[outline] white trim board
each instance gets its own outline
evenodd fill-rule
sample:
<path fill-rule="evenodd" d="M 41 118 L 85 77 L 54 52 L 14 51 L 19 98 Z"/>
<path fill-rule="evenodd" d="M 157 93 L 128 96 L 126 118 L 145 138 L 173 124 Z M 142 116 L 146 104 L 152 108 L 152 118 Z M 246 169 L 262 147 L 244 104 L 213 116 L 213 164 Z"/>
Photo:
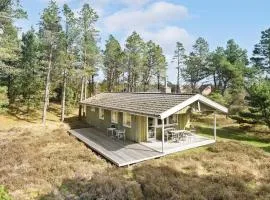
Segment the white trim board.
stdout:
<path fill-rule="evenodd" d="M 175 113 L 188 106 L 197 101 L 198 101 L 211 107 L 223 113 L 228 113 L 228 109 L 225 107 L 203 96 L 199 94 L 198 94 L 194 96 L 193 96 L 185 101 L 175 106 L 164 112 L 160 114 L 160 118 L 163 119 L 170 116 L 171 115 Z"/>

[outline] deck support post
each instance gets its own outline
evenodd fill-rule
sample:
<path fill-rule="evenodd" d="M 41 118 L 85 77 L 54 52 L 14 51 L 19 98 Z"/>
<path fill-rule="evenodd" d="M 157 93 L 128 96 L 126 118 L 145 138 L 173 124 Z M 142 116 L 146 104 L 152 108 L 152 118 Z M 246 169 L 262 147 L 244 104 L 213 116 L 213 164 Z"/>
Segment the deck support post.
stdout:
<path fill-rule="evenodd" d="M 164 119 L 162 119 L 162 153 L 164 153 Z"/>
<path fill-rule="evenodd" d="M 214 139 L 216 142 L 216 112 L 214 112 Z"/>

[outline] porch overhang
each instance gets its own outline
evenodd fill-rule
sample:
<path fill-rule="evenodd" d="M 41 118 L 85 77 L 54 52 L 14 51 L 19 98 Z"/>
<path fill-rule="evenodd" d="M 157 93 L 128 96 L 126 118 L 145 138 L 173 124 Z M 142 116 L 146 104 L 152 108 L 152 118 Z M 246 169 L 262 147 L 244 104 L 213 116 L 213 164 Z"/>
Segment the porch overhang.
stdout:
<path fill-rule="evenodd" d="M 197 101 L 206 105 L 210 107 L 219 112 L 226 114 L 228 113 L 228 109 L 225 107 L 203 96 L 203 95 L 198 94 L 194 96 L 179 104 L 175 106 L 160 114 L 160 118 L 163 119 L 164 119 L 181 110 Z"/>

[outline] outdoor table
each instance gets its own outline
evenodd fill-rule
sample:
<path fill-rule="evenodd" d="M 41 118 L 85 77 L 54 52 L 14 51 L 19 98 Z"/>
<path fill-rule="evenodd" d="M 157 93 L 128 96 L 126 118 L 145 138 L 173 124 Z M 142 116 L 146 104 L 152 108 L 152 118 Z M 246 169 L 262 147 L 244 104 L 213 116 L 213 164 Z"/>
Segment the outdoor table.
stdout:
<path fill-rule="evenodd" d="M 111 132 L 111 136 L 113 136 L 113 134 L 116 129 L 117 128 L 109 127 L 111 128 L 107 128 L 107 133 L 109 137 L 109 133 Z"/>
<path fill-rule="evenodd" d="M 168 132 L 172 135 L 170 136 L 175 139 L 176 138 L 178 142 L 181 136 L 182 138 L 187 131 L 185 130 L 173 130 Z"/>

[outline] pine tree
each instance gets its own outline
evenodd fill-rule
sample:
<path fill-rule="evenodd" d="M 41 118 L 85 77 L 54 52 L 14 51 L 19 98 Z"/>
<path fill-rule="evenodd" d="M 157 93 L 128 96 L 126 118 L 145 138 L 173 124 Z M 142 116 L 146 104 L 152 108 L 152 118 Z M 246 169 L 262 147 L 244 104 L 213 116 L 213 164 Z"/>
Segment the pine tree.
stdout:
<path fill-rule="evenodd" d="M 249 117 L 251 117 L 255 123 L 265 123 L 270 129 L 270 81 L 267 79 L 260 79 L 255 82 L 254 82 L 247 87 L 248 94 L 247 98 L 249 107 Z"/>
<path fill-rule="evenodd" d="M 123 56 L 120 44 L 119 43 L 111 34 L 106 42 L 104 54 L 104 68 L 103 70 L 106 77 L 107 83 L 107 89 L 110 93 L 111 92 L 116 89 L 115 88 L 116 84 L 120 81 L 119 80 L 121 73 L 121 69 Z"/>
<path fill-rule="evenodd" d="M 177 42 L 176 45 L 176 49 L 174 53 L 173 62 L 176 62 L 177 64 L 177 68 L 176 66 L 177 72 L 177 80 L 176 93 L 181 93 L 180 86 L 180 79 L 181 65 L 183 65 L 186 57 L 185 52 L 185 50 L 183 44 L 179 42 Z"/>
<path fill-rule="evenodd" d="M 88 78 L 90 77 L 92 80 L 92 76 L 95 75 L 96 71 L 97 71 L 96 67 L 98 62 L 99 56 L 99 50 L 97 46 L 97 37 L 98 32 L 95 28 L 94 26 L 97 20 L 98 20 L 98 16 L 94 9 L 89 6 L 89 4 L 84 4 L 82 9 L 79 14 L 79 23 L 81 35 L 80 43 L 81 47 L 82 67 L 82 77 L 81 100 L 86 99 L 84 98 L 88 95 L 85 93 L 86 90 Z"/>
<path fill-rule="evenodd" d="M 131 35 L 127 38 L 125 46 L 126 64 L 127 79 L 128 91 L 128 92 L 132 92 L 136 91 L 139 78 L 139 74 L 141 67 L 142 69 L 143 62 L 144 42 L 140 36 L 139 34 L 134 31 Z"/>
<path fill-rule="evenodd" d="M 89 82 L 91 81 L 92 85 L 91 90 L 92 93 L 94 93 L 94 76 L 96 75 L 98 62 L 100 56 L 99 54 L 99 50 L 97 46 L 97 40 L 98 32 L 95 28 L 94 26 L 97 20 L 98 20 L 98 16 L 94 9 L 89 6 L 89 4 L 84 4 L 83 7 L 79 13 L 79 29 L 81 34 L 80 35 L 80 41 L 79 45 L 81 46 L 80 52 L 82 60 L 81 73 L 81 86 L 80 101 L 81 101 L 87 98 L 87 87 Z M 81 106 L 80 108 L 79 114 L 81 117 Z"/>
<path fill-rule="evenodd" d="M 206 73 L 207 63 L 208 65 L 207 60 L 209 53 L 209 48 L 208 44 L 206 40 L 200 37 L 199 37 L 193 46 L 193 49 L 191 53 L 186 57 L 185 62 L 186 67 L 182 69 L 182 75 L 185 81 L 189 83 L 193 92 L 197 92 L 197 87 L 199 82 L 204 79 L 207 75 Z"/>
<path fill-rule="evenodd" d="M 263 31 L 262 30 L 261 37 L 261 38 L 258 44 L 255 45 L 253 52 L 253 56 L 251 59 L 251 60 L 255 66 L 256 67 L 259 69 L 268 73 L 270 73 L 270 28 Z"/>
<path fill-rule="evenodd" d="M 17 78 L 16 81 L 19 86 L 18 91 L 19 89 L 19 94 L 21 94 L 23 98 L 23 103 L 27 105 L 27 109 L 29 113 L 30 106 L 34 106 L 39 105 L 41 98 L 41 92 L 43 84 L 42 75 L 42 70 L 40 66 L 41 63 L 39 61 L 40 56 L 39 47 L 39 40 L 33 28 L 31 30 L 24 34 L 23 33 L 22 40 L 22 57 L 20 63 L 21 70 L 20 74 Z"/>
<path fill-rule="evenodd" d="M 39 32 L 42 44 L 43 52 L 44 67 L 46 68 L 46 77 L 45 86 L 44 103 L 42 121 L 44 125 L 46 124 L 46 120 L 47 110 L 49 103 L 50 92 L 51 76 L 51 72 L 55 64 L 57 57 L 59 42 L 62 28 L 60 23 L 61 19 L 59 15 L 59 9 L 56 2 L 54 1 L 50 1 L 48 7 L 44 9 L 43 13 L 42 14 L 40 24 L 40 28 Z"/>
<path fill-rule="evenodd" d="M 166 76 L 166 69 L 167 63 L 166 65 L 166 60 L 161 47 L 150 40 L 146 43 L 144 55 L 144 64 L 141 71 L 142 77 L 143 90 L 145 91 L 149 88 L 151 81 L 154 77 L 157 77 L 158 87 L 158 91 L 160 88 L 160 78 Z"/>
<path fill-rule="evenodd" d="M 219 46 L 215 51 L 211 53 L 209 58 L 208 73 L 213 75 L 214 85 L 216 90 L 220 91 L 223 96 L 224 96 L 226 90 L 230 90 L 230 94 L 235 93 L 236 94 L 242 90 L 244 86 L 244 81 L 245 77 L 250 76 L 253 69 L 249 69 L 246 67 L 248 63 L 246 50 L 240 48 L 233 40 L 229 40 L 225 49 Z"/>
<path fill-rule="evenodd" d="M 157 64 L 157 48 L 155 43 L 150 40 L 146 43 L 144 55 L 144 62 L 142 70 L 142 78 L 143 90 L 145 93 L 148 88 L 151 80 L 155 72 L 155 67 Z"/>
<path fill-rule="evenodd" d="M 18 74 L 18 68 L 20 53 L 20 48 L 18 36 L 17 29 L 14 25 L 14 19 L 26 18 L 27 16 L 26 12 L 22 9 L 20 5 L 20 1 L 16 0 L 5 0 L 0 2 L 0 81 L 4 85 L 6 85 L 8 89 L 8 93 L 9 103 L 14 103 L 16 98 L 16 94 L 14 82 L 15 78 Z"/>
<path fill-rule="evenodd" d="M 73 68 L 76 56 L 76 48 L 75 48 L 77 40 L 78 40 L 79 32 L 77 25 L 77 21 L 74 14 L 67 4 L 64 4 L 63 9 L 64 18 L 65 22 L 65 29 L 63 34 L 63 38 L 62 53 L 63 51 L 62 58 L 62 76 L 63 82 L 62 80 L 61 107 L 61 121 L 63 122 L 65 117 L 66 105 L 66 100 L 67 80 L 67 76 L 71 73 L 71 69 Z"/>

